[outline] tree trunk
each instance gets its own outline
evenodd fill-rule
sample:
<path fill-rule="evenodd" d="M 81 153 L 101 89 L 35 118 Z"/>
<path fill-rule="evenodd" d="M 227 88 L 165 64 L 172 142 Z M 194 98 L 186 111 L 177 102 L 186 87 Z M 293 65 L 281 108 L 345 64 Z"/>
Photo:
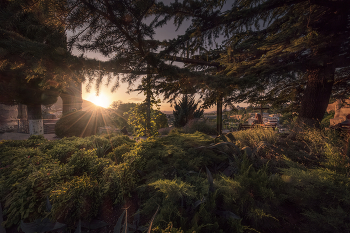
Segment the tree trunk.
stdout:
<path fill-rule="evenodd" d="M 147 87 L 146 94 L 146 102 L 147 106 L 146 113 L 146 136 L 149 137 L 151 133 L 151 93 L 151 75 L 149 74 L 147 74 L 147 79 L 146 83 Z M 147 65 L 147 73 L 149 70 L 149 65 Z"/>
<path fill-rule="evenodd" d="M 43 121 L 41 111 L 41 105 L 39 104 L 35 104 L 31 105 L 27 105 L 28 118 L 29 126 L 29 134 L 32 135 L 43 135 L 44 133 Z"/>
<path fill-rule="evenodd" d="M 217 136 L 221 135 L 222 133 L 222 97 L 218 97 L 217 102 Z"/>
<path fill-rule="evenodd" d="M 295 137 L 296 133 L 300 132 L 306 127 L 319 127 L 319 123 L 323 118 L 329 102 L 330 97 L 332 92 L 332 88 L 334 83 L 334 74 L 335 70 L 333 66 L 329 65 L 321 68 L 322 69 L 308 70 L 308 78 L 307 85 L 302 97 L 301 104 L 297 121 L 293 129 L 294 134 L 290 137 Z"/>

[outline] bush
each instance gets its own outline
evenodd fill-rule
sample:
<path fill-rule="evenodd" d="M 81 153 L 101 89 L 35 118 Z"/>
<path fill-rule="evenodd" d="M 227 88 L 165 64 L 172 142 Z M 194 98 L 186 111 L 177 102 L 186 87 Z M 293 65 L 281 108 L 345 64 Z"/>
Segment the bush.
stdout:
<path fill-rule="evenodd" d="M 216 126 L 208 123 L 207 121 L 201 121 L 198 119 L 195 119 L 191 120 L 184 126 L 183 131 L 186 133 L 194 133 L 197 131 L 205 134 L 212 135 L 216 135 L 217 133 Z"/>
<path fill-rule="evenodd" d="M 160 128 L 158 131 L 159 134 L 162 135 L 168 135 L 171 131 L 173 128 L 172 127 L 168 127 L 166 128 Z"/>
<path fill-rule="evenodd" d="M 70 136 L 85 137 L 94 135 L 98 132 L 98 127 L 105 126 L 105 123 L 102 115 L 103 113 L 101 109 L 93 111 L 79 111 L 71 112 L 65 115 L 56 123 L 55 128 L 55 134 L 59 137 L 63 138 L 64 137 L 72 137 Z"/>
<path fill-rule="evenodd" d="M 327 131 L 310 130 L 296 137 L 297 141 L 281 138 L 273 131 L 258 128 L 229 134 L 218 143 L 211 137 L 202 133 L 185 134 L 178 129 L 174 130 L 166 137 L 151 137 L 137 143 L 124 136 L 111 137 L 95 136 L 82 138 L 72 137 L 54 141 L 49 141 L 34 137 L 24 141 L 0 141 L 0 200 L 4 208 L 5 226 L 19 225 L 21 221 L 30 222 L 46 217 L 66 223 L 70 229 L 75 228 L 79 218 L 86 227 L 87 221 L 100 219 L 107 222 L 110 226 L 102 232 L 112 231 L 123 209 L 128 208 L 127 215 L 139 220 L 140 225 L 146 226 L 152 220 L 154 232 L 170 231 L 177 232 L 278 232 L 282 229 L 292 232 L 348 232 L 350 228 L 349 158 L 345 154 L 339 143 L 335 143 L 337 136 Z M 111 148 L 111 152 L 99 153 L 96 145 L 103 148 L 106 144 Z M 52 212 L 46 212 L 45 203 L 47 196 L 52 204 Z M 252 147 L 250 152 L 242 153 L 241 149 L 246 146 Z M 128 216 L 128 227 L 135 226 Z M 157 209 L 155 219 L 151 219 Z"/>
<path fill-rule="evenodd" d="M 128 120 L 128 124 L 133 126 L 134 130 L 134 134 L 137 136 L 146 136 L 146 132 L 147 112 L 147 107 L 146 103 L 141 103 L 143 104 L 137 104 L 135 107 L 131 108 L 129 112 L 127 112 Z M 150 127 L 151 127 L 148 132 L 149 136 L 153 136 L 158 134 L 158 130 L 161 128 L 168 127 L 168 124 L 166 115 L 158 110 L 151 107 L 150 112 L 150 118 L 151 116 L 150 123 Z"/>
<path fill-rule="evenodd" d="M 330 119 L 333 119 L 335 114 L 335 111 L 331 110 L 333 111 L 328 112 L 330 113 L 326 112 L 323 118 L 320 123 L 320 126 L 322 129 L 327 128 L 330 126 Z"/>

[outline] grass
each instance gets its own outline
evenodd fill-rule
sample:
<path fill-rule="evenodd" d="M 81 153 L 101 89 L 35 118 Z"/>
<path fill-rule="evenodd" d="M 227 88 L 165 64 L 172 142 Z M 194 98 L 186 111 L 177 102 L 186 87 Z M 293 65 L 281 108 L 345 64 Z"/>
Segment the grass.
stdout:
<path fill-rule="evenodd" d="M 124 219 L 122 224 L 130 229 L 152 229 L 152 232 L 331 232 L 346 232 L 350 230 L 350 169 L 347 153 L 347 139 L 331 131 L 310 130 L 298 135 L 295 141 L 284 138 L 274 131 L 266 129 L 253 129 L 244 131 L 235 132 L 219 140 L 198 132 L 189 134 L 174 129 L 167 137 L 154 137 L 137 142 L 122 136 L 94 136 L 83 138 L 72 137 L 54 141 L 48 141 L 41 137 L 33 137 L 24 141 L 0 141 L 0 199 L 4 211 L 5 227 L 18 226 L 22 220 L 27 223 L 45 217 L 67 224 L 68 228 L 74 230 L 80 221 L 82 227 L 97 220 L 102 221 L 108 225 L 105 231 L 113 231 L 119 219 Z M 47 196 L 52 205 L 52 210 L 48 213 L 45 206 Z M 123 213 L 128 213 L 125 218 L 121 217 Z"/>

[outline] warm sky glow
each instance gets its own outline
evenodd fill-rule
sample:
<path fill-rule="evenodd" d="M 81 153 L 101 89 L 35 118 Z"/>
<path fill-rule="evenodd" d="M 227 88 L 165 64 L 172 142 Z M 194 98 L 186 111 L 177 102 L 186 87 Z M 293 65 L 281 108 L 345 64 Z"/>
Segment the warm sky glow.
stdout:
<path fill-rule="evenodd" d="M 96 105 L 106 108 L 109 107 L 109 106 L 112 102 L 108 96 L 103 93 L 100 93 L 97 97 L 95 93 L 91 93 L 86 97 L 86 101 L 87 100 L 95 104 Z"/>
<path fill-rule="evenodd" d="M 100 87 L 100 91 L 99 96 L 96 96 L 96 91 L 93 84 L 89 93 L 86 91 L 86 87 L 87 83 L 83 83 L 82 92 L 82 98 L 91 102 L 99 106 L 107 108 L 115 101 L 121 101 L 124 103 L 140 103 L 145 100 L 144 94 L 136 92 L 127 93 L 128 84 L 124 83 L 120 83 L 120 87 L 116 91 L 112 93 L 111 90 L 111 86 L 107 87 L 104 82 Z M 175 108 L 165 101 L 160 102 L 160 111 L 173 111 Z M 216 111 L 216 106 L 214 106 L 209 109 L 206 109 L 205 112 Z M 238 104 L 242 107 L 246 107 L 248 105 L 244 103 Z M 138 86 L 140 81 L 138 79 L 133 85 Z M 156 97 L 162 100 L 161 95 Z"/>
<path fill-rule="evenodd" d="M 124 103 L 132 102 L 135 103 L 140 103 L 145 100 L 145 94 L 136 92 L 126 93 L 128 84 L 124 83 L 120 83 L 120 87 L 116 91 L 112 93 L 111 91 L 111 87 L 106 87 L 105 85 L 101 85 L 100 92 L 99 96 L 96 96 L 96 92 L 94 87 L 92 87 L 90 92 L 86 92 L 85 88 L 87 83 L 83 83 L 82 98 L 92 102 L 97 105 L 104 107 L 107 107 L 115 101 L 121 101 Z M 163 40 L 176 38 L 179 35 L 184 34 L 187 28 L 190 24 L 190 21 L 186 21 L 177 31 L 176 28 L 171 21 L 165 26 L 156 29 L 155 39 L 162 41 Z M 86 57 L 98 59 L 104 61 L 108 60 L 112 57 L 104 57 L 102 54 L 93 52 L 87 52 L 84 54 Z M 162 100 L 160 107 L 160 111 L 171 111 L 175 108 L 165 101 L 163 101 L 161 96 L 155 97 Z M 231 1 L 227 1 L 222 9 L 227 11 L 233 3 Z M 81 52 L 74 48 L 72 53 L 80 57 Z M 214 111 L 216 110 L 216 106 L 213 106 L 212 108 L 205 110 L 205 112 Z M 134 87 L 137 87 L 140 83 L 141 78 L 134 83 Z M 215 41 L 220 45 L 223 39 L 223 38 L 220 38 Z M 72 36 L 74 34 L 72 32 L 68 32 L 68 36 Z M 149 23 L 152 19 L 150 18 L 145 20 Z M 240 106 L 245 106 L 246 104 L 241 103 Z"/>

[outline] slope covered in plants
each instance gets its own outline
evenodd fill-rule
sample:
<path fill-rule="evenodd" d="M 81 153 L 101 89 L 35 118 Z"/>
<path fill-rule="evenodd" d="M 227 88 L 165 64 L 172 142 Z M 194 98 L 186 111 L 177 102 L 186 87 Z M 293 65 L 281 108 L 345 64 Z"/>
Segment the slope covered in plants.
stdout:
<path fill-rule="evenodd" d="M 25 141 L 1 141 L 0 148 L 0 197 L 3 208 L 6 229 L 47 217 L 54 221 L 66 224 L 67 229 L 74 229 L 78 226 L 96 232 L 120 231 L 127 226 L 129 232 L 146 231 L 149 227 L 154 232 L 327 232 L 347 232 L 350 228 L 350 217 L 349 160 L 344 151 L 344 146 L 337 135 L 311 130 L 299 136 L 296 141 L 287 140 L 271 130 L 255 129 L 234 133 L 214 139 L 202 133 L 186 134 L 174 132 L 165 137 L 155 137 L 136 142 L 124 136 L 95 136 L 83 138 L 70 137 L 55 141 L 49 141 L 37 136 Z M 47 202 L 52 206 L 51 210 L 46 208 Z"/>

